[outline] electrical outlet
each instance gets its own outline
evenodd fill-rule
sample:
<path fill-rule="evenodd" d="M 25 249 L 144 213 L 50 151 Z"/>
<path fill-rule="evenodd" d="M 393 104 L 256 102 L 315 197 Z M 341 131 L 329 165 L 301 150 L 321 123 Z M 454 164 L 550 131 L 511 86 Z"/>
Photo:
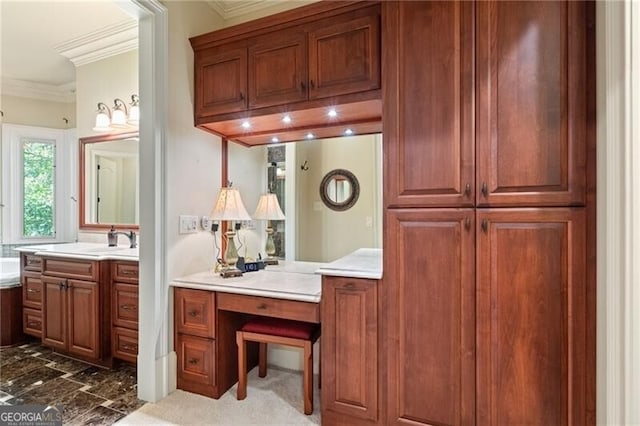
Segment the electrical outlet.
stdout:
<path fill-rule="evenodd" d="M 184 234 L 193 233 L 197 232 L 198 224 L 198 220 L 199 220 L 198 216 L 184 215 L 179 215 L 179 234 Z"/>
<path fill-rule="evenodd" d="M 247 230 L 255 230 L 256 228 L 255 224 L 253 220 L 250 220 L 246 221 L 241 221 L 242 229 Z"/>
<path fill-rule="evenodd" d="M 209 231 L 211 230 L 211 221 L 209 217 L 207 216 L 202 216 L 201 218 L 201 222 L 200 222 L 202 229 Z"/>

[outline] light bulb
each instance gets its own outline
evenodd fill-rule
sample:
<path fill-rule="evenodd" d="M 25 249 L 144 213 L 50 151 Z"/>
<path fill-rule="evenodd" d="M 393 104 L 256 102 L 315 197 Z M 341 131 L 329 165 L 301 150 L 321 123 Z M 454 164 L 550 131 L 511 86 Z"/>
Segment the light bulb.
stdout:
<path fill-rule="evenodd" d="M 282 121 L 287 124 L 291 123 L 291 118 L 288 114 L 286 115 L 282 118 Z"/>
<path fill-rule="evenodd" d="M 241 125 L 244 129 L 248 129 L 251 128 L 251 125 L 249 121 L 245 120 L 246 121 L 243 121 Z"/>
<path fill-rule="evenodd" d="M 329 110 L 327 114 L 329 117 L 333 118 L 337 117 L 337 111 L 333 108 Z"/>

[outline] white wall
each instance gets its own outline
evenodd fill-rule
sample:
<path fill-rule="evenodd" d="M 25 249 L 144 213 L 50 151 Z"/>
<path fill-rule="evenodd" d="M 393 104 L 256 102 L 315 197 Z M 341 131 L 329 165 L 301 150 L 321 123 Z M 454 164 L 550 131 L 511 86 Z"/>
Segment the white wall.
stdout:
<path fill-rule="evenodd" d="M 92 130 L 95 124 L 95 118 L 98 102 L 104 103 L 112 110 L 114 99 L 119 98 L 127 104 L 127 108 L 133 94 L 138 94 L 138 52 L 135 50 L 84 65 L 76 67 L 76 110 L 78 138 L 101 134 Z M 140 103 L 144 105 L 144 100 Z"/>
<path fill-rule="evenodd" d="M 2 95 L 1 103 L 4 114 L 2 122 L 9 124 L 17 124 L 29 126 L 43 127 L 61 129 L 67 129 L 74 128 L 76 124 L 76 107 L 75 103 L 56 102 L 4 95 Z M 62 119 L 67 118 L 68 124 Z"/>

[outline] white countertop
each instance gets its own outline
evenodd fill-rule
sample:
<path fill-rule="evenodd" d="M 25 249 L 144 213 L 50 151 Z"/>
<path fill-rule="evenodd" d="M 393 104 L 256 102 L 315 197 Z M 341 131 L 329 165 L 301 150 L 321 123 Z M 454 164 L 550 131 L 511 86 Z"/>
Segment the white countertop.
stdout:
<path fill-rule="evenodd" d="M 281 262 L 281 265 L 267 265 L 264 270 L 253 272 L 246 272 L 240 277 L 223 278 L 211 270 L 174 279 L 171 283 L 172 286 L 231 293 L 308 302 L 319 303 L 321 296 L 321 277 L 313 273 L 324 264 L 307 262 Z"/>
<path fill-rule="evenodd" d="M 110 247 L 106 244 L 94 243 L 64 243 L 60 244 L 48 244 L 19 247 L 14 250 L 21 252 L 31 253 L 36 255 L 52 257 L 60 257 L 85 260 L 119 260 L 138 261 L 139 257 L 139 253 L 138 248 L 130 248 L 125 245 Z"/>
<path fill-rule="evenodd" d="M 382 249 L 363 248 L 355 251 L 333 262 L 326 264 L 318 269 L 316 273 L 323 275 L 357 278 L 378 279 L 382 279 Z"/>

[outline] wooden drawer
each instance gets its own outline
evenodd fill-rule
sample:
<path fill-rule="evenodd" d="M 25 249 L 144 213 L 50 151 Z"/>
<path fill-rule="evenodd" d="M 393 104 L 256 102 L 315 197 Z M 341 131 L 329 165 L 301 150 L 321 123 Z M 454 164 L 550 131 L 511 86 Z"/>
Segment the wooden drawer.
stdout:
<path fill-rule="evenodd" d="M 45 258 L 43 260 L 43 274 L 94 281 L 98 281 L 99 275 L 99 262 L 95 261 L 62 259 L 56 258 Z"/>
<path fill-rule="evenodd" d="M 42 269 L 42 258 L 31 254 L 22 254 L 22 269 L 25 271 L 29 271 L 40 272 Z"/>
<path fill-rule="evenodd" d="M 22 294 L 23 306 L 39 310 L 42 310 L 42 282 L 40 273 L 30 272 L 22 272 Z"/>
<path fill-rule="evenodd" d="M 112 263 L 112 280 L 121 282 L 138 283 L 139 270 L 139 266 L 138 262 L 124 262 L 118 261 Z"/>
<path fill-rule="evenodd" d="M 251 296 L 226 293 L 218 293 L 218 309 L 230 311 L 247 313 L 265 316 L 282 318 L 316 323 L 320 323 L 319 308 L 319 304 L 315 303 Z"/>
<path fill-rule="evenodd" d="M 178 334 L 176 346 L 178 369 L 178 378 L 203 385 L 213 386 L 215 382 L 215 369 L 214 358 L 215 340 L 180 334 Z"/>
<path fill-rule="evenodd" d="M 40 338 L 42 337 L 42 314 L 40 310 L 38 310 L 27 308 L 23 308 L 23 329 L 24 333 Z"/>
<path fill-rule="evenodd" d="M 112 357 L 135 363 L 137 362 L 138 346 L 138 331 L 119 327 L 112 327 Z"/>
<path fill-rule="evenodd" d="M 114 283 L 112 291 L 112 319 L 113 325 L 138 330 L 138 286 L 136 285 L 121 283 Z"/>
<path fill-rule="evenodd" d="M 175 324 L 178 332 L 203 337 L 215 337 L 215 293 L 211 291 L 180 288 L 175 288 L 174 298 Z"/>

